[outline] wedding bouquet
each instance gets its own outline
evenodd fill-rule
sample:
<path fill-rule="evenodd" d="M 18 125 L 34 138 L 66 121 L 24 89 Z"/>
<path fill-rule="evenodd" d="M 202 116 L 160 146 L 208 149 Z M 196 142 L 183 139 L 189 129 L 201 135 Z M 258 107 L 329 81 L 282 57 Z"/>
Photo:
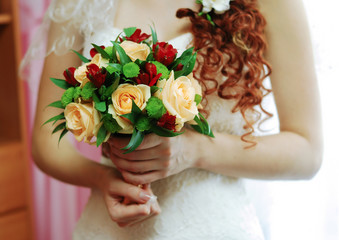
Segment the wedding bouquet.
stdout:
<path fill-rule="evenodd" d="M 44 123 L 63 121 L 52 132 L 62 131 L 59 140 L 70 130 L 78 141 L 99 145 L 108 139 L 111 134 L 131 134 L 130 142 L 124 149 L 128 153 L 134 151 L 141 143 L 146 133 L 153 133 L 165 137 L 174 137 L 183 133 L 182 129 L 185 123 L 191 124 L 192 128 L 203 134 L 214 137 L 212 132 L 206 120 L 199 111 L 201 107 L 202 91 L 198 81 L 193 78 L 192 72 L 196 59 L 196 55 L 190 47 L 177 58 L 177 50 L 170 44 L 166 42 L 158 42 L 156 32 L 151 28 L 151 35 L 141 33 L 140 29 L 134 27 L 124 29 L 124 34 L 120 34 L 115 41 L 111 41 L 112 46 L 99 46 L 94 43 L 90 53 L 92 59 L 88 59 L 79 53 L 74 51 L 80 58 L 84 64 L 78 68 L 70 67 L 63 72 L 65 79 L 50 78 L 52 82 L 65 90 L 60 100 L 52 103 L 48 106 L 64 109 L 62 113 L 50 119 Z"/>

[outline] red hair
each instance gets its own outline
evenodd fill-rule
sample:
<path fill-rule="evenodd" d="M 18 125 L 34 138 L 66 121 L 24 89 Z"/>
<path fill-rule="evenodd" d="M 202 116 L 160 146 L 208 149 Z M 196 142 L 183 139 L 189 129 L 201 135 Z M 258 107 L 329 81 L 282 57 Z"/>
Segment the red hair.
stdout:
<path fill-rule="evenodd" d="M 237 101 L 232 110 L 232 113 L 240 111 L 246 123 L 244 127 L 248 132 L 240 137 L 245 142 L 250 143 L 253 147 L 256 143 L 248 138 L 254 131 L 253 125 L 259 121 L 261 114 L 253 108 L 258 105 L 268 118 L 273 115 L 263 109 L 262 104 L 263 98 L 272 91 L 265 88 L 262 81 L 271 74 L 271 68 L 268 62 L 264 58 L 264 53 L 267 47 L 267 44 L 264 33 L 264 29 L 266 22 L 263 16 L 259 11 L 256 4 L 256 0 L 235 0 L 230 2 L 230 9 L 223 14 L 210 13 L 214 26 L 207 20 L 205 15 L 199 16 L 198 12 L 188 9 L 179 9 L 177 12 L 177 18 L 189 17 L 192 24 L 191 31 L 193 34 L 193 45 L 198 53 L 196 66 L 194 72 L 195 78 L 200 81 L 203 87 L 204 97 L 217 91 L 220 98 L 228 100 L 232 99 Z M 220 77 L 224 80 L 220 85 L 217 80 Z M 251 118 L 249 113 L 256 118 Z"/>

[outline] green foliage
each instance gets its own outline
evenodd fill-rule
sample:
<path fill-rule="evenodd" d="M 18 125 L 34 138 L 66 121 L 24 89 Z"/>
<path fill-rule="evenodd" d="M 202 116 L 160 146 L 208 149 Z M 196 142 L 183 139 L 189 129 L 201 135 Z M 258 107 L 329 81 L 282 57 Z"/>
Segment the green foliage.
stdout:
<path fill-rule="evenodd" d="M 94 103 L 94 105 L 95 109 L 101 112 L 105 112 L 107 107 L 106 106 L 106 102 L 102 101 L 104 102 L 101 102 L 99 97 L 97 96 L 95 92 L 93 92 L 92 96 Z"/>
<path fill-rule="evenodd" d="M 178 136 L 184 133 L 185 132 L 176 132 L 160 127 L 156 125 L 152 125 L 151 127 L 151 131 L 157 135 L 159 136 L 166 137 L 173 137 Z"/>
<path fill-rule="evenodd" d="M 122 71 L 122 67 L 121 64 L 115 63 L 109 63 L 107 67 L 106 68 L 106 69 L 110 74 L 114 74 L 112 73 L 116 72 L 120 73 Z"/>
<path fill-rule="evenodd" d="M 58 115 L 51 118 L 44 123 L 43 124 L 42 126 L 50 122 L 54 121 L 53 125 L 54 124 L 59 120 L 64 119 L 65 119 L 64 113 L 62 111 L 62 113 Z"/>
<path fill-rule="evenodd" d="M 110 59 L 110 57 L 108 53 L 103 49 L 99 46 L 95 44 L 92 43 L 92 45 L 96 50 L 97 52 L 101 54 L 102 57 L 106 59 Z"/>
<path fill-rule="evenodd" d="M 152 36 L 152 42 L 154 46 L 158 41 L 157 38 L 157 34 L 155 29 L 153 29 L 154 25 L 153 27 L 149 27 L 151 28 Z"/>
<path fill-rule="evenodd" d="M 61 102 L 64 107 L 65 107 L 70 103 L 73 101 L 74 89 L 74 87 L 70 87 L 72 88 L 68 88 L 63 94 L 61 98 Z"/>
<path fill-rule="evenodd" d="M 105 129 L 104 125 L 102 125 L 99 130 L 97 136 L 96 146 L 98 147 L 99 146 L 102 144 L 106 137 L 107 132 L 106 131 L 106 127 Z"/>
<path fill-rule="evenodd" d="M 150 118 L 159 119 L 165 114 L 167 110 L 166 109 L 163 103 L 159 98 L 152 96 L 148 101 L 146 106 L 146 110 L 148 115 Z"/>
<path fill-rule="evenodd" d="M 137 28 L 135 27 L 129 27 L 131 28 L 127 28 L 123 29 L 124 33 L 125 33 L 126 37 L 131 37 L 129 36 L 133 35 Z"/>
<path fill-rule="evenodd" d="M 81 95 L 82 89 L 80 87 L 76 87 L 74 90 L 73 97 L 73 99 L 76 99 L 80 97 Z"/>
<path fill-rule="evenodd" d="M 136 63 L 132 62 L 128 63 L 123 66 L 123 72 L 126 77 L 129 78 L 137 77 L 138 76 L 140 72 L 140 68 Z"/>
<path fill-rule="evenodd" d="M 93 95 L 93 93 L 96 89 L 95 85 L 93 83 L 89 82 L 88 83 L 87 82 L 83 88 L 82 87 L 81 95 L 85 100 L 89 100 Z"/>
<path fill-rule="evenodd" d="M 124 150 L 128 150 L 123 154 L 127 154 L 135 150 L 142 142 L 144 138 L 144 133 L 140 131 L 138 131 L 135 127 L 131 138 L 131 139 L 129 143 L 126 147 L 122 148 Z"/>
<path fill-rule="evenodd" d="M 80 58 L 82 62 L 87 63 L 91 61 L 78 52 L 74 50 L 72 50 L 75 54 L 76 52 L 76 55 Z"/>
<path fill-rule="evenodd" d="M 170 74 L 170 72 L 166 66 L 161 63 L 156 61 L 152 61 L 151 63 L 152 63 L 156 66 L 158 75 L 160 73 L 163 75 L 160 77 L 160 81 L 162 79 L 168 79 Z"/>
<path fill-rule="evenodd" d="M 137 130 L 142 131 L 146 131 L 150 129 L 151 127 L 151 123 L 150 119 L 145 116 L 140 116 L 137 121 L 136 124 L 136 126 Z"/>
<path fill-rule="evenodd" d="M 199 105 L 200 104 L 202 100 L 202 96 L 197 94 L 196 93 L 195 98 L 196 105 Z"/>
<path fill-rule="evenodd" d="M 116 42 L 112 41 L 112 43 L 114 47 L 119 55 L 120 61 L 121 64 L 124 65 L 130 62 L 132 62 L 132 61 L 126 53 L 124 49 Z"/>
<path fill-rule="evenodd" d="M 120 131 L 122 129 L 115 119 L 113 118 L 111 114 L 106 114 L 103 118 L 102 120 L 105 127 L 108 132 L 112 133 L 116 133 Z"/>
<path fill-rule="evenodd" d="M 62 101 L 56 101 L 52 103 L 47 106 L 52 107 L 64 109 L 64 107 L 61 102 Z"/>
<path fill-rule="evenodd" d="M 66 90 L 71 87 L 73 86 L 69 84 L 64 80 L 62 79 L 50 78 L 51 81 L 57 86 L 61 88 Z"/>
<path fill-rule="evenodd" d="M 126 118 L 130 120 L 133 124 L 136 124 L 136 122 L 141 114 L 142 113 L 141 109 L 137 106 L 133 100 L 132 101 L 132 108 L 131 113 L 127 114 L 125 114 L 121 115 L 121 116 Z"/>
<path fill-rule="evenodd" d="M 113 56 L 113 47 L 111 46 L 109 46 L 104 49 L 104 50 L 110 57 L 111 59 Z"/>
<path fill-rule="evenodd" d="M 199 116 L 195 116 L 194 121 L 199 125 L 192 125 L 190 126 L 198 132 L 203 134 L 214 138 L 214 135 L 207 121 L 201 113 L 199 113 Z"/>
<path fill-rule="evenodd" d="M 58 146 L 61 140 L 66 134 L 68 131 L 66 128 L 61 132 L 58 142 Z"/>
<path fill-rule="evenodd" d="M 52 133 L 53 134 L 58 131 L 62 130 L 66 128 L 66 122 L 63 122 L 56 127 L 55 128 Z"/>

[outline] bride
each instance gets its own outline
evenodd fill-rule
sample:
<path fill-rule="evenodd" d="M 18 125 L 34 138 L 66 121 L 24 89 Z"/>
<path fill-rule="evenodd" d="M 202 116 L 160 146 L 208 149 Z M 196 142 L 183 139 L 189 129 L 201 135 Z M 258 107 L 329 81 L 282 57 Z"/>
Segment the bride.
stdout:
<path fill-rule="evenodd" d="M 268 179 L 309 179 L 320 169 L 322 154 L 322 139 L 318 93 L 308 29 L 301 0 L 222 0 L 205 0 L 201 1 L 187 0 L 96 0 L 53 0 L 44 20 L 50 21 L 48 50 L 40 85 L 38 105 L 33 136 L 33 154 L 36 164 L 46 173 L 64 182 L 92 188 L 92 194 L 74 233 L 74 239 L 252 239 L 264 239 L 256 214 L 247 196 L 241 178 Z M 75 54 L 69 53 L 69 49 L 82 50 L 84 54 L 89 54 L 90 43 L 107 44 L 126 27 L 135 26 L 147 33 L 152 20 L 156 26 L 158 38 L 171 44 L 181 52 L 189 45 L 193 45 L 198 52 L 197 64 L 194 74 L 204 88 L 204 108 L 208 116 L 208 120 L 215 134 L 214 140 L 187 129 L 182 136 L 171 139 L 148 134 L 136 152 L 124 155 L 120 149 L 127 144 L 128 138 L 111 137 L 103 148 L 104 156 L 101 163 L 93 162 L 78 153 L 68 139 L 63 139 L 58 147 L 58 135 L 51 136 L 51 127 L 41 127 L 42 123 L 59 112 L 54 109 L 44 109 L 48 104 L 60 98 L 62 92 L 54 86 L 49 77 L 62 78 L 63 71 L 70 66 L 78 67 L 81 63 Z M 261 120 L 271 116 L 262 101 L 272 95 L 263 82 L 269 74 L 279 118 L 280 133 L 262 136 L 258 132 Z M 132 199 L 128 205 L 124 203 L 123 198 Z M 143 184 L 143 188 L 136 187 Z"/>

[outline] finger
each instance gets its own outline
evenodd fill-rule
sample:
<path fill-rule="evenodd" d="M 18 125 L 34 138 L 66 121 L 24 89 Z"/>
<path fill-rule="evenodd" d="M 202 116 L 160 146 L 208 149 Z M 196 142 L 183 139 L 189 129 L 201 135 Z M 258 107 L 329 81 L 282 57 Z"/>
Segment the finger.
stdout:
<path fill-rule="evenodd" d="M 170 157 L 172 153 L 172 152 L 168 146 L 164 144 L 161 144 L 154 147 L 145 149 L 137 150 L 127 154 L 125 154 L 126 150 L 124 150 L 111 146 L 110 150 L 111 158 L 114 158 L 114 155 L 120 158 L 122 158 L 128 160 L 132 160 L 137 161 L 142 160 L 148 160 L 158 158 Z"/>
<path fill-rule="evenodd" d="M 137 204 L 125 205 L 120 203 L 116 203 L 114 198 L 109 198 L 111 199 L 107 199 L 108 205 L 107 203 L 109 213 L 112 220 L 116 222 L 128 222 L 137 218 L 143 218 L 149 215 L 150 215 L 151 211 L 150 212 L 150 207 L 145 204 Z"/>
<path fill-rule="evenodd" d="M 138 148 L 135 150 L 139 150 L 151 148 L 155 147 L 164 143 L 166 143 L 168 142 L 168 138 L 161 137 L 153 133 L 154 134 L 149 134 L 145 135 L 145 136 L 142 142 Z"/>
<path fill-rule="evenodd" d="M 156 159 L 140 161 L 132 161 L 116 157 L 112 159 L 112 161 L 119 170 L 126 171 L 133 173 L 142 173 L 159 170 L 162 170 L 167 169 L 170 163 L 169 158 L 168 160 L 162 159 Z"/>
<path fill-rule="evenodd" d="M 110 195 L 113 196 L 121 196 L 129 198 L 134 202 L 142 204 L 146 203 L 151 197 L 151 196 L 148 191 L 146 191 L 143 189 L 136 186 L 137 185 L 130 184 L 126 182 L 121 180 L 120 182 L 111 188 Z"/>
<path fill-rule="evenodd" d="M 154 171 L 141 174 L 137 174 L 122 170 L 121 173 L 126 182 L 137 185 L 142 184 L 150 183 L 163 178 L 167 177 L 166 171 Z"/>
<path fill-rule="evenodd" d="M 113 146 L 119 149 L 123 148 L 124 147 L 128 144 L 130 140 L 130 136 L 129 135 L 123 136 L 125 135 L 111 135 L 111 136 L 107 142 L 111 146 Z"/>

